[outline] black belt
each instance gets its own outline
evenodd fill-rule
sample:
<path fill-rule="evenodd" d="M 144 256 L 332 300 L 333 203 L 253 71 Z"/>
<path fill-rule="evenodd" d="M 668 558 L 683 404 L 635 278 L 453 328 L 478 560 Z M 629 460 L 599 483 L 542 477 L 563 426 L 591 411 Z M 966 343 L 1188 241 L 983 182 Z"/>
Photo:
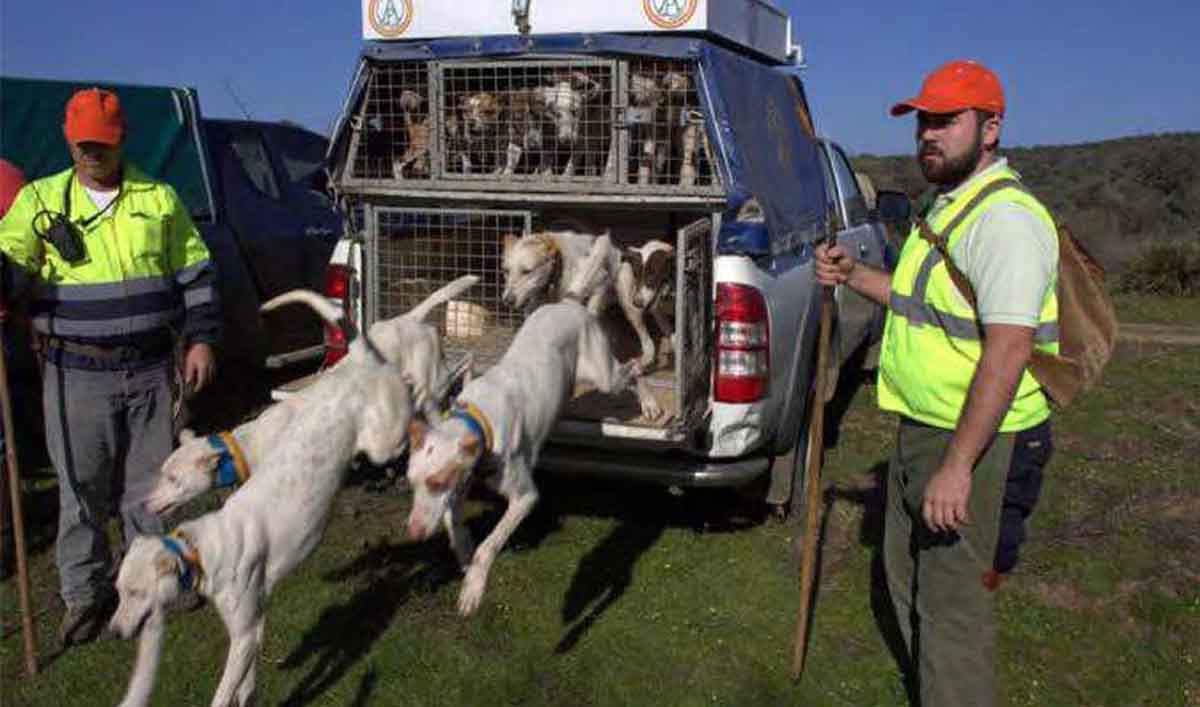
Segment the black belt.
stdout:
<path fill-rule="evenodd" d="M 130 362 L 163 357 L 170 353 L 173 347 L 173 338 L 169 335 L 149 336 L 144 340 L 135 343 L 116 345 L 90 344 L 48 335 L 38 335 L 38 347 L 42 352 L 58 351 L 76 356 L 80 356 L 106 362 Z"/>

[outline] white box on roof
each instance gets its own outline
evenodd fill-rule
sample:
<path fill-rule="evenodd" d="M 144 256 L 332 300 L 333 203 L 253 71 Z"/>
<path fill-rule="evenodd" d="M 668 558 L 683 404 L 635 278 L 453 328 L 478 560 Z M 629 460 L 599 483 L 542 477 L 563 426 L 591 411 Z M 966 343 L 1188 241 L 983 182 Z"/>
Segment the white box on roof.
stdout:
<path fill-rule="evenodd" d="M 514 7 L 527 6 L 530 34 L 625 32 L 705 32 L 713 34 L 781 62 L 787 61 L 792 48 L 789 17 L 767 0 L 528 0 L 363 0 L 363 38 L 371 40 L 408 40 L 463 36 L 511 35 L 518 33 Z"/>

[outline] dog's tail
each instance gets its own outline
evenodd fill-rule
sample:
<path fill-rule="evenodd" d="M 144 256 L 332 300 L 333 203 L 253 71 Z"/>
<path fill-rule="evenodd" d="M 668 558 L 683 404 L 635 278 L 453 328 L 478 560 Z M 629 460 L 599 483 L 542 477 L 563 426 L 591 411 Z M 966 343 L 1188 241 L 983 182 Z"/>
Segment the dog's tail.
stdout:
<path fill-rule="evenodd" d="M 147 619 L 140 633 L 135 665 L 125 696 L 118 707 L 144 707 L 149 704 L 161 659 L 164 631 L 164 619 L 162 610 L 156 607 Z"/>
<path fill-rule="evenodd" d="M 352 321 L 347 317 L 345 311 L 323 296 L 310 290 L 296 289 L 284 293 L 273 298 L 259 307 L 262 312 L 270 311 L 289 304 L 299 303 L 308 305 L 328 324 L 340 329 L 348 342 L 352 342 L 359 338 L 359 331 Z M 366 347 L 379 362 L 387 362 L 368 336 L 361 337 Z"/>
<path fill-rule="evenodd" d="M 422 322 L 432 309 L 439 305 L 449 301 L 476 284 L 480 278 L 474 275 L 467 275 L 458 278 L 432 293 L 427 298 L 404 315 L 406 319 Z"/>
<path fill-rule="evenodd" d="M 562 298 L 584 303 L 601 285 L 606 266 L 614 251 L 610 236 L 606 233 L 595 239 L 587 258 L 581 265 L 574 278 L 568 285 Z"/>

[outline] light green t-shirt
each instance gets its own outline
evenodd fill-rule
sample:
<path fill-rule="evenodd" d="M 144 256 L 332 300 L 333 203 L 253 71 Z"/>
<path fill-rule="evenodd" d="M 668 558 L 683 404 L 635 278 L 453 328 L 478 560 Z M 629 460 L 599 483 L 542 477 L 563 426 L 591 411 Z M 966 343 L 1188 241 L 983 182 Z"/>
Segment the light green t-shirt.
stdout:
<path fill-rule="evenodd" d="M 1058 239 L 1034 213 L 1016 203 L 1000 203 L 990 208 L 973 222 L 955 245 L 951 253 L 954 262 L 965 274 L 975 290 L 979 319 L 984 324 L 1009 324 L 1036 328 L 1048 289 L 1054 284 L 1058 266 Z M 1007 166 L 1007 159 L 1001 159 L 951 192 L 937 196 L 930 213 L 930 219 L 939 210 L 951 203 L 975 181 Z"/>

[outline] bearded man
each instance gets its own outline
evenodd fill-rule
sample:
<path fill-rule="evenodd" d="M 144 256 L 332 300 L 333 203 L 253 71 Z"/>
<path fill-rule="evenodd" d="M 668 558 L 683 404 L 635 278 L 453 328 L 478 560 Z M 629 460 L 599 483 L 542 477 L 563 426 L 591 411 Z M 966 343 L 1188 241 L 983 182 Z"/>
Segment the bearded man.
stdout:
<path fill-rule="evenodd" d="M 896 447 L 889 466 L 883 555 L 889 590 L 923 707 L 995 704 L 993 593 L 1001 571 L 1012 569 L 1025 518 L 1032 509 L 1051 446 L 1048 398 L 1027 369 L 1034 348 L 1055 354 L 1058 348 L 1056 281 L 1058 262 L 1057 229 L 1047 209 L 1020 183 L 1020 177 L 998 153 L 1006 100 L 995 73 L 973 61 L 952 61 L 928 75 L 918 96 L 891 107 L 893 117 L 916 111 L 917 160 L 931 188 L 918 205 L 915 222 L 893 273 L 872 269 L 838 245 L 817 248 L 815 269 L 822 285 L 844 285 L 888 307 L 878 378 L 879 405 L 899 416 Z"/>

